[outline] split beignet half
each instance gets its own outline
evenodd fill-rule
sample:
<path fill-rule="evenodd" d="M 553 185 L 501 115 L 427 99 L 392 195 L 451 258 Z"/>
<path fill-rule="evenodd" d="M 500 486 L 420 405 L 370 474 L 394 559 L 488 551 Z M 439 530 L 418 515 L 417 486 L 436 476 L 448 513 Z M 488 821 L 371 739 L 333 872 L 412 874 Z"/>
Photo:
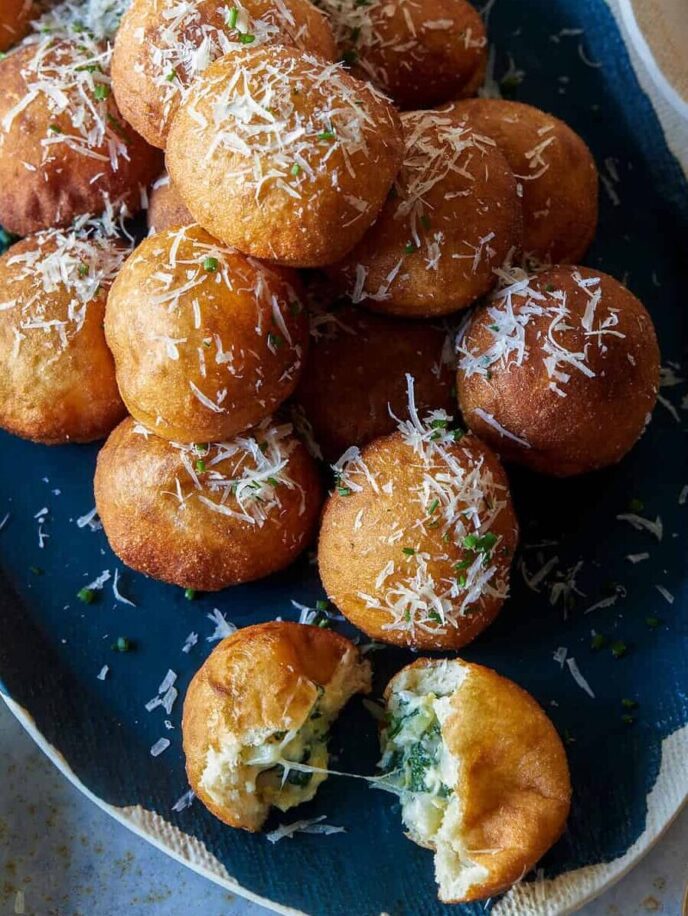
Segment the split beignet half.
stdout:
<path fill-rule="evenodd" d="M 192 789 L 205 806 L 226 825 L 254 832 L 260 830 L 272 805 L 284 811 L 313 798 L 326 773 L 328 761 L 327 740 L 330 725 L 353 694 L 370 692 L 371 668 L 347 638 L 326 629 L 289 622 L 277 621 L 244 628 L 219 644 L 192 680 L 185 701 L 182 728 L 188 778 Z M 304 769 L 291 768 L 290 764 L 306 764 Z"/>
<path fill-rule="evenodd" d="M 503 891 L 522 878 L 557 840 L 564 830 L 570 807 L 571 789 L 566 753 L 556 730 L 537 702 L 519 686 L 490 669 L 459 660 L 420 659 L 401 670 L 388 684 L 385 694 L 388 717 L 380 738 L 383 752 L 381 765 L 400 793 L 403 821 L 411 840 L 435 851 L 435 873 L 441 902 L 460 903 L 487 898 Z"/>

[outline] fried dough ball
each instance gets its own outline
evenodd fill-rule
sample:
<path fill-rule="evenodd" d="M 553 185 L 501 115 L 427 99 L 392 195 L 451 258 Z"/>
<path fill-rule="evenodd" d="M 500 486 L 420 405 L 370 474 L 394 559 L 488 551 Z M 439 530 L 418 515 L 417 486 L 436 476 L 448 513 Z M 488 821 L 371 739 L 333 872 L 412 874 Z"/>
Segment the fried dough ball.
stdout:
<path fill-rule="evenodd" d="M 48 227 L 69 225 L 77 215 L 102 212 L 110 204 L 125 205 L 131 213 L 140 208 L 141 192 L 161 170 L 160 157 L 123 122 L 110 91 L 107 47 L 84 32 L 75 40 L 50 33 L 23 45 L 0 62 L 0 212 L 0 223 L 13 233 L 24 235 Z"/>
<path fill-rule="evenodd" d="M 582 258 L 594 237 L 598 214 L 598 174 L 593 157 L 585 142 L 563 121 L 532 106 L 517 102 L 492 99 L 472 99 L 452 103 L 444 110 L 476 132 L 491 137 L 503 152 L 521 187 L 524 222 L 523 248 L 527 257 L 537 262 L 552 263 L 576 263 Z"/>
<path fill-rule="evenodd" d="M 29 31 L 31 21 L 38 14 L 34 0 L 3 0 L 0 9 L 0 52 L 5 52 L 13 45 L 24 37 Z"/>
<path fill-rule="evenodd" d="M 563 833 L 570 809 L 571 785 L 566 754 L 559 735 L 540 705 L 522 688 L 488 668 L 457 659 L 439 660 L 421 658 L 401 670 L 389 683 L 385 692 L 389 724 L 381 731 L 382 766 L 401 793 L 402 817 L 409 839 L 433 851 L 439 899 L 444 903 L 464 903 L 496 896 L 523 878 Z"/>
<path fill-rule="evenodd" d="M 154 146 L 165 148 L 170 125 L 191 84 L 212 62 L 225 55 L 236 55 L 266 44 L 283 44 L 302 48 L 329 60 L 335 60 L 336 49 L 331 28 L 325 16 L 306 0 L 288 0 L 275 4 L 265 0 L 248 0 L 234 7 L 225 0 L 197 0 L 180 8 L 178 0 L 133 0 L 117 34 L 113 60 L 113 87 L 118 104 L 127 119 L 143 137 Z"/>
<path fill-rule="evenodd" d="M 438 326 L 398 320 L 345 306 L 335 312 L 318 314 L 312 324 L 312 340 L 295 399 L 303 409 L 315 440 L 328 462 L 334 462 L 349 446 L 361 446 L 396 429 L 396 417 L 404 414 L 407 399 L 406 375 L 414 376 L 417 407 L 423 412 L 436 407 L 451 411 L 454 404 L 451 342 L 446 331 Z"/>
<path fill-rule="evenodd" d="M 160 231 L 190 225 L 195 222 L 176 189 L 169 180 L 169 176 L 164 175 L 154 183 L 150 193 L 147 215 L 147 223 L 150 231 Z"/>
<path fill-rule="evenodd" d="M 296 387 L 308 338 L 307 320 L 294 286 L 298 279 L 288 271 L 268 267 L 222 245 L 200 227 L 195 225 L 157 233 L 143 241 L 124 265 L 109 294 L 105 325 L 106 337 L 115 359 L 119 389 L 131 415 L 162 437 L 185 442 L 202 442 L 230 438 L 271 415 Z"/>
<path fill-rule="evenodd" d="M 125 564 L 156 579 L 199 591 L 212 591 L 261 578 L 287 567 L 309 544 L 315 531 L 322 499 L 321 486 L 316 465 L 300 441 L 292 435 L 292 426 L 267 420 L 232 441 L 189 446 L 160 439 L 129 417 L 113 431 L 98 457 L 95 479 L 96 506 L 112 549 Z"/>
<path fill-rule="evenodd" d="M 483 81 L 487 58 L 487 39 L 480 15 L 469 3 L 462 0 L 420 0 L 416 2 L 391 4 L 386 0 L 320 0 L 319 4 L 330 16 L 339 48 L 357 76 L 370 80 L 402 109 L 429 108 L 452 99 L 463 98 L 474 94 Z"/>
<path fill-rule="evenodd" d="M 272 806 L 284 811 L 313 798 L 327 774 L 291 767 L 294 763 L 326 770 L 329 758 L 327 746 L 329 727 L 353 694 L 371 692 L 371 668 L 348 639 L 330 630 L 289 622 L 270 622 L 241 629 L 218 645 L 193 678 L 185 699 L 182 726 L 187 773 L 191 787 L 202 803 L 219 819 L 230 826 L 254 832 L 260 830 Z"/>
<path fill-rule="evenodd" d="M 358 454 L 350 453 L 336 466 L 340 473 L 337 486 L 326 505 L 320 536 L 318 558 L 320 574 L 328 596 L 350 621 L 374 639 L 420 649 L 457 649 L 474 639 L 497 615 L 508 593 L 509 572 L 518 532 L 506 478 L 496 455 L 470 434 L 458 440 L 447 428 L 448 418 L 444 411 L 433 411 L 423 423 L 412 410 L 413 419 L 404 423 L 398 432 L 370 443 Z"/>
<path fill-rule="evenodd" d="M 494 142 L 457 125 L 451 117 L 434 112 L 409 112 L 402 115 L 406 149 L 404 163 L 379 218 L 354 249 L 331 272 L 346 293 L 374 310 L 410 317 L 442 316 L 464 308 L 494 287 L 495 269 L 521 248 L 522 215 L 514 175 Z"/>
<path fill-rule="evenodd" d="M 644 431 L 656 402 L 659 383 L 659 351 L 652 321 L 641 302 L 612 277 L 590 268 L 560 266 L 531 277 L 518 271 L 512 283 L 475 311 L 459 342 L 458 397 L 464 419 L 474 432 L 506 458 L 546 474 L 567 477 L 615 464 L 626 454 Z"/>
<path fill-rule="evenodd" d="M 221 240 L 250 255 L 297 267 L 316 267 L 336 261 L 355 245 L 380 211 L 401 162 L 403 147 L 399 119 L 389 102 L 370 86 L 353 78 L 339 66 L 290 48 L 262 47 L 246 55 L 230 55 L 212 64 L 197 80 L 175 118 L 169 137 L 166 160 L 171 177 L 196 220 Z"/>
<path fill-rule="evenodd" d="M 73 230 L 47 230 L 16 243 L 0 259 L 0 426 L 13 434 L 45 444 L 92 441 L 106 436 L 126 413 L 117 389 L 113 359 L 105 341 L 102 325 L 108 288 L 129 251 L 125 246 L 90 223 Z"/>

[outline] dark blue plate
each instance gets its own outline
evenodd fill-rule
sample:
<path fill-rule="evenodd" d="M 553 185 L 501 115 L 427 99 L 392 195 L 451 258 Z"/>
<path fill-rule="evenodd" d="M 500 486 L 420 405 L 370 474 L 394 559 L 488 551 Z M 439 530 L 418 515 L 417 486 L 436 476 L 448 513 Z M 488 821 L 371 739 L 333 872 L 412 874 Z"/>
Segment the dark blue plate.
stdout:
<path fill-rule="evenodd" d="M 176 671 L 181 692 L 210 649 L 215 607 L 240 627 L 280 616 L 298 619 L 291 599 L 313 606 L 322 593 L 314 568 L 305 557 L 285 573 L 262 582 L 190 601 L 178 590 L 123 570 L 119 588 L 137 607 L 115 602 L 109 581 L 91 606 L 78 601 L 77 592 L 105 569 L 121 569 L 102 534 L 75 524 L 93 506 L 92 481 L 97 447 L 44 448 L 3 435 L 0 439 L 0 518 L 11 513 L 0 533 L 2 564 L 0 672 L 4 688 L 81 783 L 106 805 L 150 811 L 142 830 L 225 884 L 230 879 L 264 900 L 320 916 L 438 913 L 430 854 L 404 839 L 394 798 L 352 780 L 327 780 L 312 803 L 279 821 L 324 815 L 347 832 L 329 836 L 300 835 L 277 844 L 224 827 L 197 802 L 182 811 L 171 810 L 186 788 L 180 738 L 181 699 L 170 713 L 144 710 L 169 669 Z M 538 905 L 532 882 L 525 881 L 511 901 L 493 903 L 494 912 L 553 914 L 577 906 L 633 863 L 666 824 L 688 794 L 688 772 L 680 752 L 688 734 L 687 657 L 688 568 L 686 550 L 688 507 L 678 500 L 688 476 L 685 383 L 666 387 L 648 432 L 630 456 L 616 469 L 563 483 L 512 472 L 512 482 L 523 531 L 522 561 L 531 576 L 554 556 L 559 560 L 535 593 L 515 571 L 513 595 L 498 621 L 464 654 L 516 680 L 540 699 L 568 743 L 575 795 L 568 831 L 542 864 L 551 903 Z M 653 313 L 665 362 L 681 377 L 686 354 L 686 183 L 667 147 L 651 104 L 640 90 L 615 23 L 604 0 L 499 0 L 490 13 L 490 35 L 497 48 L 496 73 L 524 71 L 522 83 L 508 77 L 504 90 L 562 116 L 589 142 L 604 177 L 599 234 L 586 262 L 625 280 Z M 372 774 L 377 757 L 375 726 L 356 700 L 335 726 L 332 745 L 338 768 Z M 580 562 L 575 602 L 550 604 L 550 588 L 557 575 Z M 391 648 L 374 653 L 377 691 L 411 655 Z M 663 540 L 616 519 L 632 504 L 638 515 L 663 520 Z M 596 696 L 590 697 L 552 655 L 564 646 Z M 129 637 L 136 647 L 127 655 L 111 651 L 117 636 Z M 162 819 L 199 842 L 185 847 Z M 172 744 L 157 758 L 149 750 L 162 737 Z M 591 645 L 592 630 L 607 637 L 605 647 L 595 651 Z M 181 649 L 192 630 L 200 639 L 188 654 Z M 461 908 L 461 913 L 481 913 L 482 904 Z M 635 564 L 627 556 L 644 553 L 650 557 Z M 110 667 L 105 681 L 96 679 L 104 664 Z M 46 538 L 39 549 L 39 523 Z"/>

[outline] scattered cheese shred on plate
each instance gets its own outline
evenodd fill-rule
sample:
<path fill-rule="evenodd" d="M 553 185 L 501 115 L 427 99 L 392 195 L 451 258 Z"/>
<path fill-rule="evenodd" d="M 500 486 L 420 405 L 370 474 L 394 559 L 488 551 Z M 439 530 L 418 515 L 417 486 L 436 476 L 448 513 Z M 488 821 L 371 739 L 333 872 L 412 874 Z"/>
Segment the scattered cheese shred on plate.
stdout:
<path fill-rule="evenodd" d="M 616 516 L 617 520 L 625 521 L 632 525 L 637 530 L 646 530 L 657 538 L 658 541 L 661 541 L 663 536 L 663 525 L 659 515 L 654 521 L 638 515 L 634 513 L 625 513 Z"/>
<path fill-rule="evenodd" d="M 151 756 L 156 757 L 163 753 L 171 744 L 170 740 L 166 738 L 161 738 L 151 747 L 150 752 Z"/>
<path fill-rule="evenodd" d="M 270 843 L 274 844 L 286 837 L 290 837 L 299 832 L 303 833 L 327 835 L 345 832 L 345 828 L 322 823 L 327 816 L 323 815 L 313 819 L 306 819 L 283 825 L 266 834 L 266 838 Z"/>
<path fill-rule="evenodd" d="M 587 693 L 591 698 L 595 699 L 595 695 L 586 679 L 582 675 L 574 658 L 566 658 L 566 664 L 570 671 L 572 676 L 579 687 Z"/>

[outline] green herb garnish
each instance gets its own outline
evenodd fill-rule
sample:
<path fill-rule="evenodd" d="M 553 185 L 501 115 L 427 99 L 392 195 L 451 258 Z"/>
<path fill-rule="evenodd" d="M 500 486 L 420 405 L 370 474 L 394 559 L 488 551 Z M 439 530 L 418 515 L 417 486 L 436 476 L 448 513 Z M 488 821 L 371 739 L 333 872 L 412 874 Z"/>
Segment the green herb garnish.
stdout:
<path fill-rule="evenodd" d="M 111 647 L 113 651 L 124 652 L 129 652 L 133 648 L 133 644 L 128 638 L 120 636 L 116 640 Z"/>

